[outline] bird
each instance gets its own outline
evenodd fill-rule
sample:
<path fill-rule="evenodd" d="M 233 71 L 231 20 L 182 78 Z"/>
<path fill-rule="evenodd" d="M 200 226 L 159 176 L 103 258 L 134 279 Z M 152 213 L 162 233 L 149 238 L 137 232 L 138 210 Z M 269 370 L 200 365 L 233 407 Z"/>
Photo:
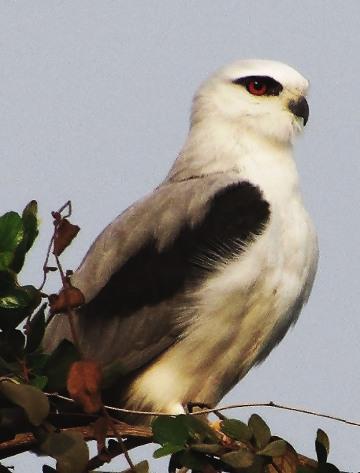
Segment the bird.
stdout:
<path fill-rule="evenodd" d="M 214 406 L 256 365 L 264 360 L 296 321 L 311 292 L 317 267 L 318 249 L 316 230 L 303 203 L 293 151 L 293 141 L 308 122 L 309 108 L 306 98 L 309 83 L 298 71 L 283 63 L 262 58 L 237 61 L 218 70 L 201 84 L 193 99 L 188 136 L 165 179 L 148 195 L 131 205 L 103 230 L 91 246 L 80 265 L 71 277 L 71 284 L 82 292 L 86 302 L 76 310 L 76 327 L 82 354 L 106 366 L 119 361 L 125 370 L 118 382 L 116 405 L 123 408 L 167 413 L 173 415 L 186 412 L 186 406 L 193 402 Z M 67 321 L 61 315 L 55 317 L 47 329 L 45 343 L 49 350 L 55 348 L 63 338 L 72 339 Z"/>

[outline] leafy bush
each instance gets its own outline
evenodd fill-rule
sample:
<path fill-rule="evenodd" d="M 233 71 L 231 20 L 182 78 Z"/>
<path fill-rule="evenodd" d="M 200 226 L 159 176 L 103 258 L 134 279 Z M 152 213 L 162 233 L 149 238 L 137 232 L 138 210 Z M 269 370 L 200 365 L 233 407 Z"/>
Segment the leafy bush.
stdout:
<path fill-rule="evenodd" d="M 288 442 L 272 435 L 270 429 L 260 416 L 253 414 L 247 424 L 237 419 L 228 419 L 217 413 L 220 418 L 216 428 L 196 415 L 160 416 L 153 421 L 152 428 L 128 425 L 111 416 L 101 401 L 101 390 L 112 386 L 122 373 L 122 367 L 116 362 L 105 370 L 95 362 L 82 359 L 80 347 L 65 340 L 51 353 L 44 353 L 42 343 L 47 323 L 55 312 L 62 311 L 71 324 L 71 317 L 77 316 L 71 311 L 83 302 L 83 296 L 77 289 L 72 287 L 67 273 L 63 271 L 59 257 L 79 231 L 79 227 L 70 223 L 71 206 L 68 202 L 57 212 L 53 212 L 54 232 L 44 264 L 44 281 L 40 288 L 29 285 L 20 286 L 18 278 L 27 254 L 38 234 L 37 205 L 33 200 L 25 208 L 21 215 L 10 211 L 0 217 L 0 459 L 30 449 L 52 457 L 56 460 L 56 470 L 44 464 L 42 472 L 83 473 L 94 469 L 124 452 L 132 472 L 145 473 L 149 468 L 147 460 L 133 465 L 127 450 L 151 442 L 159 445 L 153 457 L 170 456 L 169 473 L 185 467 L 195 472 L 213 473 L 217 472 L 282 473 L 336 472 L 338 468 L 328 463 L 329 441 L 324 431 L 318 430 L 315 446 L 318 462 L 299 456 Z M 43 294 L 47 274 L 52 271 L 59 271 L 63 287 L 58 296 Z M 86 440 L 95 439 L 98 445 L 98 454 L 90 460 Z M 56 262 L 54 267 L 48 265 L 51 250 Z M 7 468 L 0 464 L 0 472 L 10 472 Z M 68 393 L 69 398 L 58 393 Z M 108 436 L 117 439 L 107 441 Z"/>

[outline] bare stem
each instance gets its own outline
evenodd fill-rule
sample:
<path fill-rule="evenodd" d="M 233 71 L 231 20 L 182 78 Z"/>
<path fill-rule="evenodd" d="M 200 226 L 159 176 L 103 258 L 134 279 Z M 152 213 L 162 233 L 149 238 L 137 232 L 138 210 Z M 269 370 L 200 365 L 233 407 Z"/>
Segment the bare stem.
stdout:
<path fill-rule="evenodd" d="M 56 263 L 60 273 L 62 281 L 66 306 L 66 311 L 68 320 L 73 341 L 82 359 L 83 357 L 81 351 L 79 339 L 77 333 L 75 326 L 75 316 L 74 312 L 71 307 L 71 306 L 66 289 L 69 284 L 68 283 L 67 278 L 63 270 L 59 257 L 55 254 Z"/>
<path fill-rule="evenodd" d="M 240 408 L 269 407 L 274 408 L 311 415 L 332 420 L 354 426 L 360 427 L 360 422 L 349 420 L 336 416 L 317 412 L 307 409 L 283 405 L 275 403 L 272 401 L 267 402 L 249 403 L 237 404 L 233 404 L 225 406 L 221 406 L 213 409 L 205 409 L 193 413 L 190 415 L 202 415 L 211 413 L 215 413 L 218 411 L 230 410 Z M 106 405 L 105 408 L 112 411 L 123 413 L 150 416 L 168 416 L 172 414 L 168 413 L 155 411 L 141 411 L 115 407 Z M 55 393 L 48 393 L 47 395 L 71 402 L 75 402 L 71 398 Z"/>
<path fill-rule="evenodd" d="M 135 466 L 131 459 L 127 449 L 122 438 L 118 433 L 116 425 L 111 417 L 108 413 L 104 407 L 103 410 L 103 414 L 106 418 L 110 427 L 119 443 L 125 457 L 130 467 L 134 473 L 136 473 L 136 472 Z"/>
<path fill-rule="evenodd" d="M 63 218 L 67 218 L 71 216 L 72 212 L 72 205 L 70 200 L 68 200 L 64 205 L 57 210 L 57 213 L 60 214 L 67 208 L 68 210 L 67 214 L 64 216 L 63 217 Z"/>

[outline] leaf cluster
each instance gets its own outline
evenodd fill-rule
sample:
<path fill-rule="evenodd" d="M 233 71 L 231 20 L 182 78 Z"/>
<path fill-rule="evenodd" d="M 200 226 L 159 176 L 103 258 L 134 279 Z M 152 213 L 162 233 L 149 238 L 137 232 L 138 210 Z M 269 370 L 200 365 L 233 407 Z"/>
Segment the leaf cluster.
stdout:
<path fill-rule="evenodd" d="M 0 442 L 9 441 L 22 432 L 31 432 L 35 437 L 42 452 L 57 459 L 57 471 L 65 473 L 82 472 L 88 461 L 88 450 L 82 435 L 72 432 L 59 432 L 47 421 L 51 408 L 48 398 L 43 391 L 65 390 L 68 372 L 73 362 L 79 359 L 79 354 L 72 343 L 65 341 L 51 354 L 45 354 L 41 347 L 46 325 L 45 315 L 46 303 L 41 305 L 43 295 L 40 290 L 31 285 L 20 285 L 18 276 L 24 264 L 26 255 L 32 246 L 38 234 L 37 205 L 36 201 L 31 201 L 25 208 L 20 216 L 17 212 L 8 212 L 0 217 Z"/>
<path fill-rule="evenodd" d="M 302 466 L 298 455 L 294 448 L 285 440 L 272 435 L 269 427 L 259 415 L 253 414 L 249 419 L 247 424 L 237 419 L 224 419 L 214 428 L 209 425 L 207 421 L 190 415 L 166 416 L 158 417 L 153 421 L 152 426 L 155 442 L 161 445 L 154 453 L 154 458 L 170 455 L 169 466 L 169 473 L 175 473 L 177 469 L 186 468 L 195 473 L 235 472 L 244 473 L 312 473 L 316 472 L 327 473 L 335 473 L 339 471 L 334 465 L 327 463 L 327 458 L 329 451 L 329 440 L 325 432 L 318 430 L 315 444 L 318 458 L 318 463 L 312 468 Z"/>

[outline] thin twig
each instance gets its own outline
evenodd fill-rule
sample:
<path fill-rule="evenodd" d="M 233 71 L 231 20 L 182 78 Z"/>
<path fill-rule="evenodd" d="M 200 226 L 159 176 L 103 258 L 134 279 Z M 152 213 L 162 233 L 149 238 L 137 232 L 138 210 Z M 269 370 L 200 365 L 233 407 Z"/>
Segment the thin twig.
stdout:
<path fill-rule="evenodd" d="M 46 282 L 48 273 L 47 266 L 48 268 L 48 263 L 50 256 L 51 249 L 54 241 L 54 233 L 49 243 L 45 259 L 43 266 L 43 279 L 41 284 L 38 289 L 41 292 Z"/>
<path fill-rule="evenodd" d="M 0 443 L 0 460 L 8 457 L 31 449 L 38 445 L 38 441 L 31 432 L 18 433 L 15 438 L 1 442 Z M 125 444 L 127 450 L 152 442 L 152 432 L 150 428 L 145 426 L 132 426 L 122 422 L 116 422 L 117 430 L 122 436 L 131 437 Z M 86 441 L 96 439 L 93 427 L 91 426 L 75 426 L 71 427 L 61 427 L 61 431 L 80 432 Z M 113 430 L 107 432 L 106 437 L 113 437 Z M 123 453 L 122 449 L 118 454 Z M 102 465 L 98 464 L 95 468 Z"/>
<path fill-rule="evenodd" d="M 66 208 L 68 209 L 68 213 L 62 218 L 69 218 L 71 216 L 72 212 L 72 205 L 70 200 L 68 200 L 63 206 L 58 209 L 56 213 L 61 214 L 65 209 Z"/>
<path fill-rule="evenodd" d="M 233 404 L 225 406 L 221 406 L 213 409 L 206 409 L 192 413 L 191 415 L 202 415 L 212 413 L 216 413 L 216 411 L 222 411 L 240 408 L 269 407 L 285 410 L 306 414 L 328 419 L 354 426 L 360 427 L 360 423 L 342 418 L 337 416 L 316 412 L 311 410 L 278 404 L 271 401 L 267 402 L 249 403 L 237 404 Z M 168 413 L 155 411 L 144 411 L 121 408 L 106 405 L 105 408 L 113 411 L 123 413 L 150 416 L 168 416 L 172 414 Z M 47 395 L 67 401 L 74 402 L 71 398 L 55 393 L 44 393 Z"/>
<path fill-rule="evenodd" d="M 66 312 L 70 328 L 72 338 L 75 345 L 81 358 L 83 358 L 82 354 L 79 340 L 75 326 L 75 314 L 71 307 L 71 304 L 66 289 L 69 285 L 67 278 L 64 272 L 60 261 L 58 256 L 54 254 L 59 273 L 60 273 L 63 287 L 66 307 Z"/>
<path fill-rule="evenodd" d="M 111 417 L 104 407 L 103 408 L 103 414 L 107 420 L 110 427 L 119 443 L 123 453 L 131 469 L 134 473 L 136 473 L 135 465 L 134 464 L 131 459 L 127 449 L 121 436 L 118 432 L 116 425 Z"/>
<path fill-rule="evenodd" d="M 48 273 L 48 262 L 50 257 L 51 249 L 53 245 L 55 236 L 55 234 L 58 224 L 54 223 L 54 231 L 48 246 L 45 259 L 43 266 L 43 279 L 41 284 L 38 289 L 40 291 L 42 290 L 46 282 Z M 61 219 L 70 217 L 72 212 L 72 208 L 71 201 L 69 200 L 55 212 L 53 213 L 57 214 L 61 214 L 61 212 L 67 208 L 68 210 L 67 214 L 61 217 L 63 218 Z"/>
<path fill-rule="evenodd" d="M 110 440 L 108 446 L 105 452 L 104 451 L 90 459 L 88 463 L 87 468 L 90 472 L 100 467 L 106 463 L 109 463 L 110 461 L 118 456 L 123 454 L 123 450 L 118 442 L 112 442 Z M 127 451 L 140 446 L 143 446 L 152 442 L 152 438 L 145 439 L 143 438 L 130 438 L 123 442 Z"/>

